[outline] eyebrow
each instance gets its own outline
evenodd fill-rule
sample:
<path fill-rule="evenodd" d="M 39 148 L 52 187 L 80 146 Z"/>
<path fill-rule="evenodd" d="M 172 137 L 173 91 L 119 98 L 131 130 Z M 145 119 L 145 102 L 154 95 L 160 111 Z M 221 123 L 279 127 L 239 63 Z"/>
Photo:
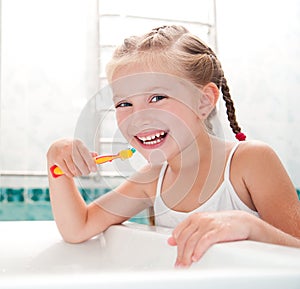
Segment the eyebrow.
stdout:
<path fill-rule="evenodd" d="M 132 94 L 127 96 L 123 96 L 119 94 L 113 94 L 113 100 L 116 101 L 123 99 L 126 99 L 131 97 L 132 96 L 146 94 L 160 92 L 164 92 L 164 94 L 168 94 L 170 91 L 171 90 L 165 87 L 159 86 L 153 86 L 155 87 L 150 87 L 146 89 L 148 90 L 138 93 Z"/>

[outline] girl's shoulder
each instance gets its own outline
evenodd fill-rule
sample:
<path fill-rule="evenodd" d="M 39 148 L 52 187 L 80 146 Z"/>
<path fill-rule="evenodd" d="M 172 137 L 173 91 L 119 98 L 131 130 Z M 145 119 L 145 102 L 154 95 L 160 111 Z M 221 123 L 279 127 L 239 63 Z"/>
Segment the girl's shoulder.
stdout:
<path fill-rule="evenodd" d="M 278 171 L 284 172 L 283 166 L 279 157 L 275 151 L 271 146 L 264 142 L 255 140 L 241 142 L 237 148 L 232 160 L 232 164 L 234 168 L 235 172 L 240 172 L 244 179 L 251 179 L 255 178 L 260 179 L 259 176 L 268 175 L 270 171 Z"/>
<path fill-rule="evenodd" d="M 299 208 L 300 206 L 294 185 L 276 152 L 266 143 L 258 141 L 248 141 L 240 144 L 237 149 L 235 154 L 232 160 L 233 162 L 231 178 L 232 182 L 240 196 L 242 196 L 244 201 L 250 208 L 252 205 L 263 219 L 279 228 L 283 229 L 287 232 L 292 232 L 299 235 L 299 231 L 295 233 L 296 228 L 299 223 Z M 290 222 L 286 222 L 287 219 L 294 220 Z M 282 216 L 280 219 L 278 216 Z"/>
<path fill-rule="evenodd" d="M 250 141 L 244 141 L 240 143 L 239 144 L 237 149 L 235 153 L 236 157 L 240 161 L 245 162 L 249 164 L 258 162 L 260 163 L 265 160 L 274 158 L 278 158 L 277 154 L 271 146 L 264 142 L 256 140 L 252 140 Z"/>
<path fill-rule="evenodd" d="M 230 162 L 230 166 L 238 167 L 238 171 L 243 171 L 243 168 L 248 168 L 251 166 L 255 166 L 259 163 L 260 165 L 263 160 L 266 161 L 273 159 L 278 159 L 277 153 L 273 150 L 271 146 L 264 142 L 256 140 L 249 141 L 243 141 L 238 143 L 234 142 L 225 142 L 226 153 L 227 157 L 227 163 Z M 222 143 L 218 146 L 222 148 Z"/>
<path fill-rule="evenodd" d="M 246 141 L 239 144 L 233 156 L 230 171 L 230 178 L 233 185 L 241 200 L 250 208 L 259 212 L 259 214 L 264 214 L 267 212 L 275 213 L 278 208 L 275 209 L 270 207 L 269 200 L 277 200 L 279 203 L 288 202 L 288 198 L 286 196 L 289 195 L 291 199 L 295 200 L 295 190 L 291 181 L 284 167 L 275 151 L 266 143 L 259 141 Z M 285 199 L 281 199 L 283 195 L 285 195 Z"/>

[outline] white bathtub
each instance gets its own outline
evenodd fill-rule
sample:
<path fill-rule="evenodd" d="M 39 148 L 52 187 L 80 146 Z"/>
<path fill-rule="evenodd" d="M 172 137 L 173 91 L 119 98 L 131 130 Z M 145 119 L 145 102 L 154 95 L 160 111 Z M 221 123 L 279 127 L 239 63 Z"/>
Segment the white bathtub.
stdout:
<path fill-rule="evenodd" d="M 203 289 L 210 288 L 241 288 L 300 289 L 300 249 L 296 249 L 247 241 L 218 244 L 211 247 L 201 260 L 189 269 L 173 269 L 176 256 L 176 248 L 166 244 L 170 231 L 162 228 L 152 228 L 148 226 L 128 223 L 124 225 L 111 227 L 103 234 L 85 243 L 74 245 L 63 243 L 53 221 L 32 221 L 30 222 L 0 222 L 0 288 L 40 288 L 78 288 L 82 289 L 95 288 L 139 288 L 146 289 L 173 288 L 199 288 Z"/>

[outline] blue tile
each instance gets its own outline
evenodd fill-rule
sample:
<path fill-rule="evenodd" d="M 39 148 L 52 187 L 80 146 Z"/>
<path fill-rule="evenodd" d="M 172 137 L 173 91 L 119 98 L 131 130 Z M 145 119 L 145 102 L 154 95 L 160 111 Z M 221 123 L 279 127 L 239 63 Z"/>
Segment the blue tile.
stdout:
<path fill-rule="evenodd" d="M 23 202 L 24 200 L 24 188 L 14 189 L 16 188 L 6 188 L 5 194 L 8 202 Z"/>
<path fill-rule="evenodd" d="M 4 190 L 3 188 L 2 188 L 0 188 L 0 202 L 1 202 L 5 199 L 4 195 L 5 197 Z"/>
<path fill-rule="evenodd" d="M 40 188 L 31 188 L 27 190 L 29 199 L 33 200 L 34 201 L 39 201 L 44 200 L 43 196 L 44 194 L 44 190 Z"/>

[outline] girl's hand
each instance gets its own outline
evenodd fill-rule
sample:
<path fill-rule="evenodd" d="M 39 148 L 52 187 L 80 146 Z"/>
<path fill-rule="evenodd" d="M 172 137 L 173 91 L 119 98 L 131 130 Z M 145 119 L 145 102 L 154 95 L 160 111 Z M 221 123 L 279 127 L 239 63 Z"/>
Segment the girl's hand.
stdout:
<path fill-rule="evenodd" d="M 48 151 L 47 156 L 48 164 L 49 166 L 56 165 L 61 168 L 65 175 L 68 177 L 87 175 L 91 172 L 97 171 L 97 167 L 95 163 L 93 158 L 98 154 L 94 152 L 89 152 L 85 145 L 79 140 L 69 140 L 65 139 L 57 141 L 51 145 Z"/>
<path fill-rule="evenodd" d="M 242 211 L 225 211 L 221 212 L 215 212 L 195 213 L 191 215 L 176 227 L 173 232 L 171 237 L 168 240 L 169 245 L 177 246 L 177 259 L 175 265 L 177 267 L 186 267 L 191 266 L 192 262 L 196 262 L 200 259 L 210 246 L 216 243 L 241 240 L 245 240 L 250 236 L 251 228 L 251 222 L 249 222 L 249 214 Z"/>

